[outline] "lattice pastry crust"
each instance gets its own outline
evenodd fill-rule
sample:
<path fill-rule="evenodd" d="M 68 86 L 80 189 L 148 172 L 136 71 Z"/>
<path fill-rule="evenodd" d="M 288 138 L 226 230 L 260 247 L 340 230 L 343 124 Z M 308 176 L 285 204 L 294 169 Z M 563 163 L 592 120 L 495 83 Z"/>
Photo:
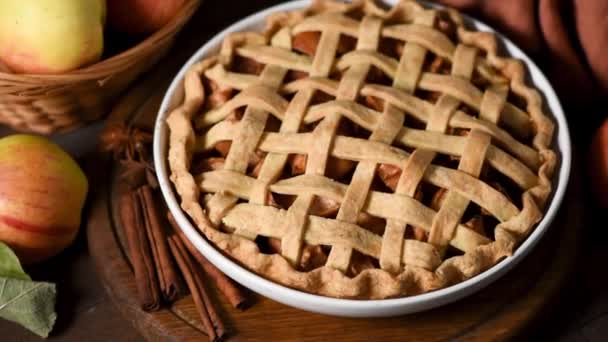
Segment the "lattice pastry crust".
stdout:
<path fill-rule="evenodd" d="M 185 75 L 183 101 L 166 119 L 170 129 L 169 162 L 172 182 L 181 199 L 181 206 L 203 233 L 218 248 L 250 270 L 289 287 L 326 296 L 371 299 L 405 296 L 431 291 L 473 277 L 511 254 L 539 220 L 550 192 L 556 156 L 550 148 L 554 126 L 542 112 L 540 94 L 524 84 L 525 70 L 521 61 L 498 56 L 493 34 L 466 30 L 458 12 L 427 9 L 412 1 L 403 1 L 387 11 L 370 1 L 356 1 L 349 4 L 318 0 L 307 10 L 271 15 L 264 33 L 235 33 L 226 38 L 218 54 L 194 65 Z M 196 170 L 202 159 L 203 169 Z"/>

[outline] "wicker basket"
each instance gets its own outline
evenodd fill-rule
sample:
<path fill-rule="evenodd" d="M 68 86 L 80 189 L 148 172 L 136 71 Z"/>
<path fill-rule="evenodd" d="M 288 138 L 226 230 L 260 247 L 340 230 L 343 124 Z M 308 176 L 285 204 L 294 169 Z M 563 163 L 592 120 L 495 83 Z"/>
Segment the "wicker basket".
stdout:
<path fill-rule="evenodd" d="M 65 74 L 45 75 L 19 74 L 10 73 L 0 67 L 0 124 L 5 124 L 16 130 L 47 134 L 72 130 L 87 123 L 100 119 L 107 114 L 112 104 L 125 88 L 141 74 L 148 70 L 168 52 L 177 34 L 194 13 L 200 4 L 200 0 L 188 0 L 180 11 L 169 23 L 137 45 L 119 54 L 92 65 Z"/>

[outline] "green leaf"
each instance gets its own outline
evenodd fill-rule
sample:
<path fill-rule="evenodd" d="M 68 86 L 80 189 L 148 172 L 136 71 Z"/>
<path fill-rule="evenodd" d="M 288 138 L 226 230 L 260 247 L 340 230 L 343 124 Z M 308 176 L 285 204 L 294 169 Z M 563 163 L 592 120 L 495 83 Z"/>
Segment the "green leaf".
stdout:
<path fill-rule="evenodd" d="M 31 278 L 26 274 L 21 265 L 17 257 L 11 249 L 4 243 L 0 241 L 0 277 L 4 277 L 25 280 L 31 280 Z"/>
<path fill-rule="evenodd" d="M 43 282 L 33 282 L 29 276 L 25 273 L 17 257 L 9 247 L 0 241 L 0 317 L 17 323 L 21 325 L 42 337 L 47 337 L 51 330 L 56 319 L 56 314 L 54 311 L 56 296 L 56 288 L 54 284 Z"/>
<path fill-rule="evenodd" d="M 54 309 L 56 294 L 56 288 L 54 284 L 43 282 L 36 282 L 11 278 L 0 277 L 0 317 L 20 324 L 38 335 L 46 338 L 52 329 L 56 319 L 56 315 Z"/>

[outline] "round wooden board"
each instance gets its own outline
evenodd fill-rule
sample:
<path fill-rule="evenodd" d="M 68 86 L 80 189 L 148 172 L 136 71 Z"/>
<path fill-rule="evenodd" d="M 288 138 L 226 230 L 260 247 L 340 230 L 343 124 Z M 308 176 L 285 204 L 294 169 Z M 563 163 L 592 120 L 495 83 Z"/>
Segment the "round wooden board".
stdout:
<path fill-rule="evenodd" d="M 318 340 L 328 336 L 349 341 L 374 339 L 438 340 L 457 338 L 486 339 L 505 339 L 524 332 L 526 328 L 558 292 L 573 267 L 579 244 L 580 219 L 582 210 L 575 186 L 571 185 L 566 200 L 555 223 L 533 252 L 520 265 L 489 287 L 472 296 L 447 306 L 422 313 L 386 319 L 353 319 L 332 317 L 300 311 L 255 295 L 254 305 L 243 312 L 237 311 L 222 301 L 220 310 L 233 340 L 269 339 L 297 340 Z M 158 312 L 150 313 L 139 310 L 132 271 L 117 213 L 117 194 L 121 192 L 116 178 L 117 165 L 101 155 L 96 161 L 95 170 L 98 176 L 92 175 L 93 207 L 87 221 L 89 247 L 99 273 L 107 291 L 125 317 L 133 323 L 145 337 L 151 340 L 194 340 L 206 336 L 197 316 L 193 302 L 189 296 L 180 300 L 172 306 Z M 165 82 L 154 82 L 147 80 L 132 90 L 116 108 L 109 120 L 121 120 L 132 116 L 138 126 L 151 127 L 166 86 Z"/>
<path fill-rule="evenodd" d="M 232 308 L 218 294 L 219 307 L 231 340 L 326 340 L 330 335 L 333 340 L 439 340 L 454 339 L 501 340 L 525 334 L 534 321 L 555 298 L 574 266 L 579 248 L 582 212 L 578 182 L 577 178 L 571 183 L 566 199 L 554 224 L 533 252 L 517 267 L 493 284 L 474 295 L 449 305 L 426 312 L 399 317 L 378 319 L 354 319 L 333 317 L 301 311 L 251 293 L 255 303 L 248 309 L 242 312 Z M 92 209 L 86 221 L 89 247 L 98 272 L 109 295 L 122 313 L 148 340 L 199 340 L 206 337 L 203 327 L 199 321 L 193 302 L 189 296 L 160 311 L 151 313 L 142 311 L 138 305 L 132 269 L 117 214 L 117 195 L 120 191 L 116 177 L 118 166 L 102 155 L 95 160 L 91 181 Z M 137 125 L 151 127 L 166 88 L 178 68 L 207 35 L 200 35 L 196 24 L 191 24 L 180 41 L 183 48 L 136 85 L 114 109 L 108 121 L 134 120 Z M 196 23 L 204 15 L 200 13 L 192 20 Z"/>

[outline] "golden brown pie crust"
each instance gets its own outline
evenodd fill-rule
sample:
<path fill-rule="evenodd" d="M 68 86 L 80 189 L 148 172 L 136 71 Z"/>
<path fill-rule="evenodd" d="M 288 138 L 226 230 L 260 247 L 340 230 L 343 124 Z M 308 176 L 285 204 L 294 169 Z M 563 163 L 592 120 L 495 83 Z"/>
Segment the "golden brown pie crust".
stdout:
<path fill-rule="evenodd" d="M 196 63 L 187 71 L 183 85 L 184 98 L 167 118 L 170 134 L 168 161 L 172 180 L 185 212 L 216 247 L 248 269 L 281 284 L 315 294 L 345 298 L 376 299 L 414 295 L 445 287 L 475 276 L 511 254 L 541 219 L 557 157 L 550 147 L 555 126 L 543 113 L 539 92 L 525 84 L 525 68 L 520 60 L 498 56 L 494 34 L 467 30 L 457 11 L 426 9 L 413 1 L 402 1 L 387 11 L 371 1 L 355 1 L 349 4 L 318 0 L 305 10 L 270 15 L 265 32 L 232 33 L 224 41 L 218 54 Z M 264 254 L 255 239 L 265 238 L 273 254 Z M 208 158 L 193 166 L 193 157 L 201 155 Z M 302 271 L 301 264 L 313 265 L 314 269 Z M 510 195 L 509 188 L 517 188 L 518 197 Z M 488 228 L 488 218 L 499 223 Z M 511 101 L 518 97 L 524 108 Z M 292 198 L 286 206 L 281 196 Z"/>

